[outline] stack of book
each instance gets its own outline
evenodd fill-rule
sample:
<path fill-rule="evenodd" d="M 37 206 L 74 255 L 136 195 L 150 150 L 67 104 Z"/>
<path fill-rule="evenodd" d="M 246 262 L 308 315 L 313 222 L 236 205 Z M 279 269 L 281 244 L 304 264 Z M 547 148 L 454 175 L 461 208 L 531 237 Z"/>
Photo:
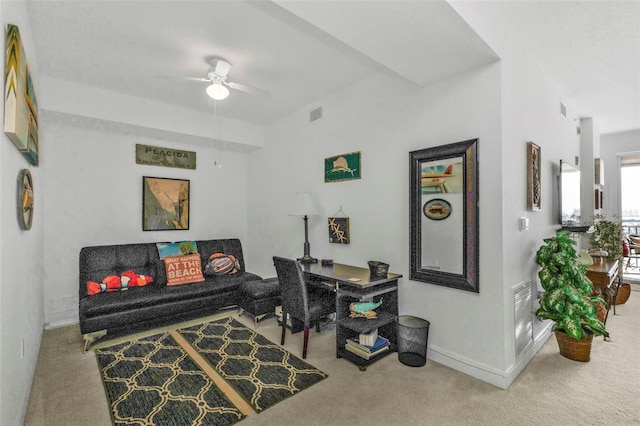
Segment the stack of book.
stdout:
<path fill-rule="evenodd" d="M 367 360 L 372 358 L 379 354 L 389 350 L 390 343 L 385 337 L 378 336 L 374 344 L 372 345 L 364 345 L 360 343 L 360 339 L 356 337 L 347 339 L 345 345 L 345 349 L 350 352 L 362 358 Z"/>

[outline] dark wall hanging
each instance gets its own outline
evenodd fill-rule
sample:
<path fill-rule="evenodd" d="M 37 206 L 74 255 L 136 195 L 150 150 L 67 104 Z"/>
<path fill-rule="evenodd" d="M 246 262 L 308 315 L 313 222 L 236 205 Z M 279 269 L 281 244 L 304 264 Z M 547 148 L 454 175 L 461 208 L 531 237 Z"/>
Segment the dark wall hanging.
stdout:
<path fill-rule="evenodd" d="M 479 293 L 479 249 L 478 168 L 477 151 L 478 139 L 464 141 L 410 152 L 410 279 Z"/>
<path fill-rule="evenodd" d="M 539 146 L 532 142 L 527 142 L 527 209 L 531 211 L 541 211 L 541 150 Z"/>

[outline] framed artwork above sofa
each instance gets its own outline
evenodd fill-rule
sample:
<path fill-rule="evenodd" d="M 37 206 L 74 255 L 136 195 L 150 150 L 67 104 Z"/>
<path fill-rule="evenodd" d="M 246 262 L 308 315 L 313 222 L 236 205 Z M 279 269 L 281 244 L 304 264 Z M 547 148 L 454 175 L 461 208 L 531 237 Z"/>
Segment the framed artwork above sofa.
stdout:
<path fill-rule="evenodd" d="M 190 193 L 190 180 L 152 177 L 143 176 L 143 202 L 142 213 L 143 231 L 178 230 L 189 230 Z"/>

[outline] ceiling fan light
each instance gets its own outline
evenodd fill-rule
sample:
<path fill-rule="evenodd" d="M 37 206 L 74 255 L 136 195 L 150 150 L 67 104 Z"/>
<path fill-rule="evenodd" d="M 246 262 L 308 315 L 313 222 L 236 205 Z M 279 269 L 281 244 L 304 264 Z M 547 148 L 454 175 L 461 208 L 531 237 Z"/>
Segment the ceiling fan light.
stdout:
<path fill-rule="evenodd" d="M 214 83 L 207 87 L 206 92 L 208 96 L 215 100 L 223 100 L 227 98 L 229 94 L 229 90 L 220 83 Z"/>

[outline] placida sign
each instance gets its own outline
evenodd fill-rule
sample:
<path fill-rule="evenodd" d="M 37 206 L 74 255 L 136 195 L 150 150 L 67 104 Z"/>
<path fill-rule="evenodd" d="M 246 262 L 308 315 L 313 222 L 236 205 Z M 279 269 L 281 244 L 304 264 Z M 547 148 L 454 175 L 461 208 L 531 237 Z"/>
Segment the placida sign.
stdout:
<path fill-rule="evenodd" d="M 139 144 L 136 144 L 136 163 L 139 164 L 188 169 L 196 170 L 196 152 L 172 149 Z"/>

